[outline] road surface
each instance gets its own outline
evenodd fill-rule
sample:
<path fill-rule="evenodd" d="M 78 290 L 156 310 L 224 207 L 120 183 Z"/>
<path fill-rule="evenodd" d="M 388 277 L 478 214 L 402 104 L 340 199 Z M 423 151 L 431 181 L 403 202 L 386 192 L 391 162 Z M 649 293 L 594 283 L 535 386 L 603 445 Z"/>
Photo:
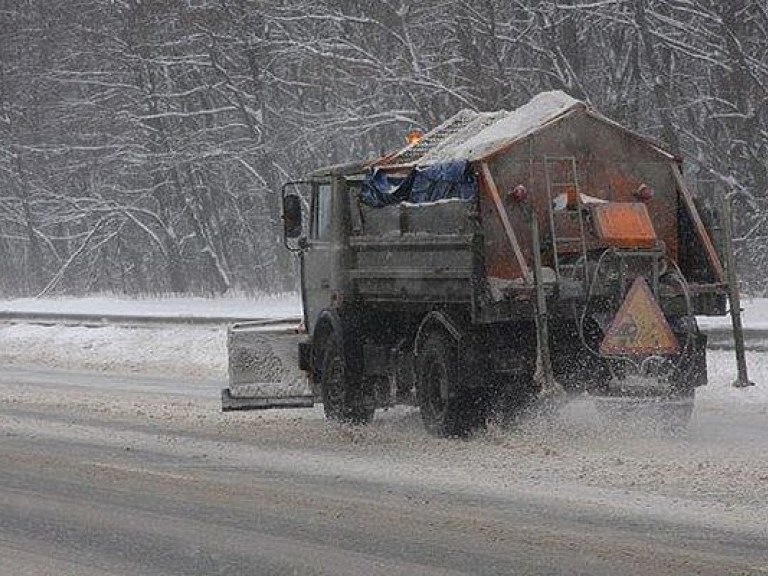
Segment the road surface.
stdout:
<path fill-rule="evenodd" d="M 225 414 L 218 413 L 218 381 L 196 382 L 5 367 L 0 376 L 0 575 L 179 574 L 354 575 L 550 574 L 555 575 L 768 574 L 768 465 L 765 458 L 768 418 L 762 405 L 732 413 L 715 405 L 698 409 L 688 435 L 668 438 L 642 426 L 601 421 L 589 401 L 580 400 L 556 413 L 533 419 L 512 430 L 495 427 L 470 440 L 437 440 L 424 434 L 416 412 L 404 408 L 381 413 L 368 429 L 324 424 L 320 410 Z"/>

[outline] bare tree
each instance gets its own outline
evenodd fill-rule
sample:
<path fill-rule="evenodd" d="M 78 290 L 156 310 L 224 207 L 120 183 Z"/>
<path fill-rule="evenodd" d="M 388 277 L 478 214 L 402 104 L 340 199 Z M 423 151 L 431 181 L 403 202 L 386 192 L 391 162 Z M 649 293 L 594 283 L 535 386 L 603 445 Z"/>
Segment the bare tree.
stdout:
<path fill-rule="evenodd" d="M 373 157 L 400 144 L 409 127 L 430 128 L 462 108 L 488 110 L 517 107 L 541 90 L 563 89 L 637 130 L 664 140 L 671 148 L 689 156 L 703 176 L 731 188 L 740 211 L 740 252 L 752 262 L 762 264 L 768 223 L 768 104 L 768 10 L 761 2 L 702 0 L 474 0 L 280 0 L 74 0 L 58 3 L 0 1 L 0 257 L 0 292 L 12 294 L 95 291 L 220 293 L 231 290 L 271 291 L 292 288 L 292 259 L 280 246 L 279 185 L 316 167 L 356 158 Z"/>

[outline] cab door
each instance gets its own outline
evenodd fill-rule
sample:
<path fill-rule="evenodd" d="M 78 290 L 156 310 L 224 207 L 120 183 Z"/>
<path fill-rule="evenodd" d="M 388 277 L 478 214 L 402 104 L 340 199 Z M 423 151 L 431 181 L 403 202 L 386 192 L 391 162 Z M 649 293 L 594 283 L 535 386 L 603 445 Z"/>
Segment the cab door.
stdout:
<path fill-rule="evenodd" d="M 319 313 L 330 305 L 334 259 L 333 208 L 333 195 L 332 184 L 329 180 L 313 183 L 311 190 L 309 228 L 306 246 L 302 256 L 302 293 L 305 323 L 309 334 L 313 333 Z"/>

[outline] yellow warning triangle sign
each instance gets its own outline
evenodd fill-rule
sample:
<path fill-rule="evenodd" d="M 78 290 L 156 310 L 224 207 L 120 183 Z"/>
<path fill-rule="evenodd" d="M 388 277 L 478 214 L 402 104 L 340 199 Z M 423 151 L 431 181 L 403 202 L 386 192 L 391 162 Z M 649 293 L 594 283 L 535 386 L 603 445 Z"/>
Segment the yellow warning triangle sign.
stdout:
<path fill-rule="evenodd" d="M 673 354 L 679 352 L 679 344 L 644 278 L 639 277 L 634 282 L 611 324 L 600 346 L 600 354 L 617 355 Z"/>

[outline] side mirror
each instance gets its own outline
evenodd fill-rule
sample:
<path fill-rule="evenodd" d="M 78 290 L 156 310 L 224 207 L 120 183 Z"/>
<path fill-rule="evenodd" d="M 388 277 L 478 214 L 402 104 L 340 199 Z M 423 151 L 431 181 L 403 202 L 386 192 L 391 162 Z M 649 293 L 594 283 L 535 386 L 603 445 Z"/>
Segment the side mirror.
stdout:
<path fill-rule="evenodd" d="M 301 236 L 303 231 L 301 198 L 296 194 L 288 194 L 283 197 L 283 216 L 284 234 L 286 238 L 297 238 Z"/>

